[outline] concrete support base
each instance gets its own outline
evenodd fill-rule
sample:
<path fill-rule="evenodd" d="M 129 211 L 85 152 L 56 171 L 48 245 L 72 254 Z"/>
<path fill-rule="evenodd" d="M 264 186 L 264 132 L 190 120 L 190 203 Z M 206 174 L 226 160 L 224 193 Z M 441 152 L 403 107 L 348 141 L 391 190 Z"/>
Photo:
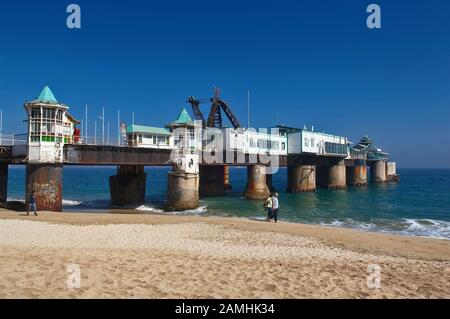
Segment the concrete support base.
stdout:
<path fill-rule="evenodd" d="M 266 182 L 266 167 L 262 165 L 252 165 L 247 167 L 247 184 L 243 196 L 249 199 L 266 199 L 270 194 L 270 192 Z"/>
<path fill-rule="evenodd" d="M 178 171 L 168 172 L 168 182 L 167 197 L 166 210 L 171 211 L 180 211 L 190 209 L 196 209 L 199 205 L 199 175 Z"/>
<path fill-rule="evenodd" d="M 347 167 L 347 184 L 353 186 L 366 186 L 368 182 L 367 175 L 367 168 L 366 161 L 364 160 L 355 160 L 354 165 L 353 167 Z"/>
<path fill-rule="evenodd" d="M 230 190 L 232 189 L 232 185 L 230 180 L 229 171 L 229 166 L 224 166 L 224 180 L 225 190 Z"/>
<path fill-rule="evenodd" d="M 376 161 L 372 167 L 371 168 L 371 181 L 375 183 L 385 183 L 387 180 L 386 165 L 386 161 L 380 160 L 381 161 Z"/>
<path fill-rule="evenodd" d="M 62 212 L 62 184 L 63 168 L 62 164 L 28 164 L 26 168 L 26 192 L 25 196 L 27 203 L 32 192 L 35 192 L 37 210 L 44 211 Z"/>
<path fill-rule="evenodd" d="M 8 176 L 8 164 L 2 163 L 0 165 L 0 203 L 6 203 L 7 201 L 7 196 Z"/>
<path fill-rule="evenodd" d="M 316 180 L 317 185 L 322 188 L 335 189 L 346 189 L 347 187 L 346 168 L 344 160 L 342 160 L 331 166 L 323 166 L 317 167 L 317 171 Z"/>
<path fill-rule="evenodd" d="M 301 165 L 297 166 L 288 166 L 288 182 L 287 191 L 292 193 L 301 192 L 314 192 L 316 189 L 316 167 L 312 165 Z"/>
<path fill-rule="evenodd" d="M 220 196 L 224 195 L 226 186 L 225 181 L 226 183 L 225 176 L 225 166 L 200 166 L 199 170 L 200 178 L 200 196 Z"/>
<path fill-rule="evenodd" d="M 328 188 L 331 189 L 343 189 L 347 188 L 346 181 L 346 170 L 345 161 L 343 160 L 329 168 L 328 183 Z"/>
<path fill-rule="evenodd" d="M 397 174 L 393 175 L 388 175 L 387 178 L 387 182 L 400 182 L 400 176 Z"/>
<path fill-rule="evenodd" d="M 146 174 L 144 171 L 144 166 L 124 165 L 118 166 L 117 175 L 110 176 L 109 180 L 110 188 L 111 204 L 116 206 L 135 205 L 144 202 L 146 190 Z"/>

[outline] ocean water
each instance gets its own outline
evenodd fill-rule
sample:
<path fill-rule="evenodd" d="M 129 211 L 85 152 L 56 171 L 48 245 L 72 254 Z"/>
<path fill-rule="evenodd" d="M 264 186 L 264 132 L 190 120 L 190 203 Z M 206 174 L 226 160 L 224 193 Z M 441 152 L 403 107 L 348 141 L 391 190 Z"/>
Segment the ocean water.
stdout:
<path fill-rule="evenodd" d="M 401 182 L 381 185 L 372 184 L 366 187 L 335 191 L 321 189 L 314 193 L 305 193 L 291 194 L 286 192 L 286 169 L 281 169 L 273 178 L 273 184 L 280 197 L 280 220 L 295 222 L 354 228 L 361 230 L 400 234 L 410 236 L 419 236 L 450 239 L 450 170 L 400 169 Z M 197 214 L 219 216 L 233 216 L 256 219 L 263 219 L 265 215 L 261 201 L 248 201 L 240 196 L 246 184 L 246 168 L 230 168 L 230 179 L 234 189 L 224 197 L 202 198 L 200 209 L 181 212 L 164 212 L 163 208 L 166 194 L 168 168 L 146 168 L 147 176 L 147 185 L 146 202 L 140 207 L 128 207 L 140 213 L 175 214 Z M 63 182 L 64 186 L 63 203 L 65 212 L 78 211 L 107 211 L 109 207 L 109 176 L 115 174 L 115 167 L 84 167 L 66 166 L 64 170 Z M 9 174 L 8 195 L 9 200 L 24 199 L 25 170 L 23 166 L 10 166 Z"/>

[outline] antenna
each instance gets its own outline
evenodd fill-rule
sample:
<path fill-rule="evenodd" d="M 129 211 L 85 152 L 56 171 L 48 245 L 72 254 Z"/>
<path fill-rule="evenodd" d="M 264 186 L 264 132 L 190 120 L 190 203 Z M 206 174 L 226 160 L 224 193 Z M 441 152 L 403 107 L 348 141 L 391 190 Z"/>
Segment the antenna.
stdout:
<path fill-rule="evenodd" d="M 133 111 L 132 113 L 132 145 L 134 145 L 135 139 L 135 130 L 134 126 L 135 116 Z"/>
<path fill-rule="evenodd" d="M 117 146 L 120 146 L 120 111 L 118 107 L 117 114 L 117 127 L 118 131 L 117 132 Z"/>
<path fill-rule="evenodd" d="M 279 110 L 277 107 L 276 112 L 276 123 L 278 127 L 279 124 Z"/>
<path fill-rule="evenodd" d="M 248 116 L 248 125 L 247 129 L 250 128 L 250 90 L 248 90 L 247 99 Z"/>
<path fill-rule="evenodd" d="M 88 106 L 86 103 L 85 110 L 85 131 L 86 145 L 88 142 Z"/>
<path fill-rule="evenodd" d="M 220 88 L 214 86 L 214 99 L 216 100 L 220 98 L 221 90 Z"/>
<path fill-rule="evenodd" d="M 107 127 L 107 145 L 109 145 L 110 133 L 110 123 L 108 120 Z"/>

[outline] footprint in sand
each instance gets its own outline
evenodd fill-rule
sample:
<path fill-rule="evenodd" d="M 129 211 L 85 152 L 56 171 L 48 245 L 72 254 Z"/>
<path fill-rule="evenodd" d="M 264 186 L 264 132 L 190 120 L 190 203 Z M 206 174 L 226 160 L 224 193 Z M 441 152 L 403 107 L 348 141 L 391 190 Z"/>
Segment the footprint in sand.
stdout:
<path fill-rule="evenodd" d="M 264 290 L 269 291 L 275 291 L 277 287 L 275 285 L 271 284 L 264 284 Z"/>

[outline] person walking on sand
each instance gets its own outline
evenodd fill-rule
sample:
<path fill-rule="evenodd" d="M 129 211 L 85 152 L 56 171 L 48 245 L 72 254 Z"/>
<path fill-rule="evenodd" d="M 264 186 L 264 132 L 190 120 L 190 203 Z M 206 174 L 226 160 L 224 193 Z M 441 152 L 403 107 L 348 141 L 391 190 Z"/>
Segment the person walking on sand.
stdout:
<path fill-rule="evenodd" d="M 36 202 L 35 191 L 33 191 L 30 196 L 29 199 L 27 207 L 27 216 L 29 216 L 30 207 L 30 205 L 33 210 L 35 216 L 38 216 L 37 211 Z"/>
<path fill-rule="evenodd" d="M 274 193 L 273 197 L 272 198 L 272 216 L 275 222 L 276 224 L 278 219 L 279 204 L 278 193 Z"/>
<path fill-rule="evenodd" d="M 264 203 L 264 207 L 267 211 L 267 220 L 269 223 L 272 218 L 272 199 L 273 194 L 269 194 L 271 195 L 266 199 Z"/>

